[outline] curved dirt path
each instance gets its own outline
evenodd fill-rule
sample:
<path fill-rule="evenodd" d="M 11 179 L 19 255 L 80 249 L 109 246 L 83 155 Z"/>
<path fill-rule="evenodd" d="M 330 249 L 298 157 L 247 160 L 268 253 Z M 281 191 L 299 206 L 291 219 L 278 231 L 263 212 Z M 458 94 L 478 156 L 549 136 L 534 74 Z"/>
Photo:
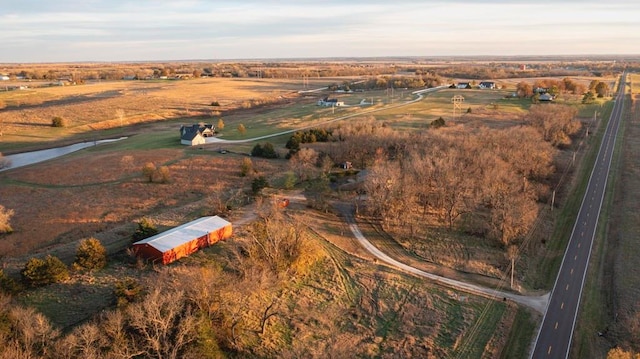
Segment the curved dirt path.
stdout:
<path fill-rule="evenodd" d="M 351 231 L 361 245 L 369 252 L 377 258 L 385 263 L 401 270 L 442 284 L 457 289 L 496 300 L 503 300 L 507 299 L 512 301 L 529 307 L 541 313 L 544 313 L 548 303 L 549 297 L 549 293 L 541 296 L 524 296 L 508 292 L 501 291 L 455 280 L 427 272 L 400 262 L 383 252 L 371 243 L 361 232 L 352 214 L 352 209 L 342 205 L 339 210 L 344 217 Z"/>
<path fill-rule="evenodd" d="M 48 149 L 20 153 L 4 156 L 11 163 L 7 167 L 0 169 L 0 172 L 41 162 L 56 158 L 71 153 L 100 144 L 113 142 L 122 140 L 128 137 L 121 137 L 116 139 L 109 139 L 94 141 L 83 142 L 65 146 Z"/>
<path fill-rule="evenodd" d="M 441 86 L 437 87 L 420 90 L 412 92 L 412 94 L 417 96 L 415 99 L 389 106 L 373 109 L 363 111 L 339 117 L 319 123 L 314 124 L 312 125 L 262 136 L 239 140 L 227 140 L 216 137 L 211 137 L 207 138 L 207 144 L 223 144 L 244 143 L 262 140 L 269 138 L 283 135 L 318 127 L 327 124 L 350 118 L 381 111 L 397 108 L 409 105 L 419 101 L 423 99 L 425 94 L 437 91 L 444 88 L 448 88 L 448 86 Z"/>

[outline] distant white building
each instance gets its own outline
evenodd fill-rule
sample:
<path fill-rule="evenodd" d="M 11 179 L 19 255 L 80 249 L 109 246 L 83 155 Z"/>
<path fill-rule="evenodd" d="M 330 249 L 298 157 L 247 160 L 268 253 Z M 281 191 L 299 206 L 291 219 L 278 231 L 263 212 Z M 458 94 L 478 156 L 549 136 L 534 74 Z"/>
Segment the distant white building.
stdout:
<path fill-rule="evenodd" d="M 344 102 L 342 101 L 338 101 L 338 99 L 330 99 L 327 97 L 326 97 L 323 99 L 318 101 L 317 105 L 319 106 L 332 107 L 339 107 L 344 106 Z"/>
<path fill-rule="evenodd" d="M 10 77 L 6 75 L 0 75 L 0 80 L 2 81 L 6 81 L 10 80 Z"/>
<path fill-rule="evenodd" d="M 480 82 L 479 87 L 481 89 L 494 89 L 496 88 L 496 84 L 494 82 L 486 81 L 482 81 L 484 82 Z"/>

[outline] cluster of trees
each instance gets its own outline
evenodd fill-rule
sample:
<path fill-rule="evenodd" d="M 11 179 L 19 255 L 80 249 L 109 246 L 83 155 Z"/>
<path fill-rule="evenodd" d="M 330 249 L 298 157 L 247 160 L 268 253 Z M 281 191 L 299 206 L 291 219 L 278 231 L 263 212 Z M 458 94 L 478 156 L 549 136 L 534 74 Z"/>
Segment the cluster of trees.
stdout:
<path fill-rule="evenodd" d="M 290 137 L 285 146 L 289 151 L 286 157 L 289 158 L 300 150 L 300 144 L 309 143 L 322 142 L 326 142 L 330 140 L 332 134 L 330 130 L 328 131 L 325 129 L 311 129 L 304 131 L 297 131 Z"/>
<path fill-rule="evenodd" d="M 352 76 L 372 76 L 395 73 L 400 69 L 392 64 L 384 64 L 366 65 L 355 63 L 332 64 L 320 63 L 264 63 L 260 64 L 252 63 L 202 63 L 150 63 L 106 65 L 82 64 L 67 67 L 55 65 L 49 66 L 36 65 L 26 70 L 23 66 L 8 70 L 11 78 L 15 79 L 42 80 L 54 81 L 60 79 L 70 79 L 74 82 L 80 83 L 86 80 L 122 80 L 126 75 L 138 79 L 169 77 L 180 75 L 187 75 L 191 77 L 233 77 L 244 78 L 249 77 L 272 78 L 286 78 Z"/>
<path fill-rule="evenodd" d="M 577 110 L 576 108 L 564 105 L 551 104 L 553 105 L 532 105 L 529 112 L 525 117 L 525 121 L 535 128 L 541 134 L 543 139 L 556 147 L 567 146 L 571 144 L 571 136 L 575 135 L 580 130 L 582 126 L 580 121 L 576 120 Z"/>
<path fill-rule="evenodd" d="M 554 77 L 577 76 L 592 76 L 591 69 L 582 64 L 574 66 L 568 63 L 563 64 L 553 63 L 526 63 L 526 69 L 520 69 L 519 64 L 495 62 L 487 65 L 478 65 L 466 64 L 452 65 L 437 67 L 435 69 L 439 75 L 451 78 L 484 79 L 498 79 L 509 78 L 532 77 Z M 579 66 L 582 69 L 574 69 Z"/>
<path fill-rule="evenodd" d="M 524 98 L 528 98 L 532 97 L 540 91 L 543 91 L 552 95 L 556 96 L 562 93 L 580 94 L 584 94 L 587 90 L 585 86 L 567 77 L 562 80 L 546 79 L 539 79 L 532 83 L 524 81 L 519 82 L 516 86 L 516 92 L 519 97 Z"/>
<path fill-rule="evenodd" d="M 229 354 L 239 357 L 269 357 L 268 353 L 280 352 L 283 348 L 273 348 L 273 338 L 279 336 L 280 329 L 270 325 L 283 315 L 282 308 L 276 299 L 282 287 L 279 283 L 300 270 L 307 270 L 305 265 L 297 264 L 302 255 L 308 255 L 307 234 L 301 222 L 286 218 L 278 208 L 259 210 L 259 219 L 250 229 L 247 236 L 221 255 L 233 263 L 233 270 L 225 271 L 215 266 L 192 268 L 161 268 L 147 281 L 141 282 L 132 278 L 123 278 L 114 285 L 113 294 L 118 300 L 118 307 L 98 313 L 94 318 L 64 332 L 55 329 L 46 317 L 32 309 L 19 305 L 7 294 L 0 290 L 0 358 L 220 358 Z M 91 255 L 78 255 L 75 263 L 93 266 L 103 263 L 101 259 Z M 79 247 L 78 252 L 82 249 L 95 254 L 95 243 L 89 240 Z M 278 288 L 271 292 L 271 285 Z M 178 274 L 182 280 L 176 280 Z"/>
<path fill-rule="evenodd" d="M 138 303 L 134 303 L 120 310 L 108 312 L 94 322 L 84 323 L 66 335 L 53 327 L 46 317 L 32 309 L 12 304 L 10 297 L 0 294 L 0 317 L 2 321 L 0 328 L 0 358 L 72 358 L 76 357 L 89 358 L 131 358 L 135 357 L 158 358 L 182 358 L 185 352 L 185 347 L 198 339 L 197 318 L 194 314 L 194 308 L 189 302 L 184 292 L 172 290 L 164 291 L 157 288 L 147 295 L 146 299 Z M 197 358 L 198 354 L 190 357 Z"/>
<path fill-rule="evenodd" d="M 607 83 L 597 80 L 592 80 L 590 83 L 589 88 L 589 92 L 592 93 L 596 94 L 598 98 L 601 98 L 609 95 L 610 89 Z"/>
<path fill-rule="evenodd" d="M 627 351 L 621 348 L 616 347 L 616 348 L 611 349 L 607 354 L 607 355 L 606 359 L 640 359 L 640 353 L 635 353 L 632 351 Z"/>
<path fill-rule="evenodd" d="M 272 158 L 278 158 L 279 156 L 274 147 L 272 143 L 268 142 L 266 142 L 262 144 L 258 143 L 253 147 L 251 152 L 251 156 L 255 157 Z"/>
<path fill-rule="evenodd" d="M 428 87 L 435 87 L 440 85 L 443 81 L 441 78 L 434 74 L 428 73 L 414 76 L 379 76 L 355 83 L 351 83 L 346 81 L 341 84 L 334 84 L 329 86 L 329 90 L 337 90 L 339 89 L 347 91 L 352 90 L 375 90 L 391 88 L 405 88 L 412 89 Z"/>
<path fill-rule="evenodd" d="M 58 258 L 48 254 L 44 259 L 35 257 L 28 260 L 21 271 L 22 284 L 31 287 L 37 287 L 66 281 L 70 276 L 70 272 L 69 267 Z M 72 265 L 72 269 L 79 272 L 84 271 L 92 271 L 102 269 L 107 263 L 107 257 L 106 250 L 103 246 L 100 241 L 94 238 L 90 238 L 81 241 L 76 251 L 76 255 L 75 260 Z M 0 277 L 2 277 L 2 284 L 1 288 L 5 291 L 11 293 L 21 289 L 21 284 L 11 278 L 0 273 Z"/>

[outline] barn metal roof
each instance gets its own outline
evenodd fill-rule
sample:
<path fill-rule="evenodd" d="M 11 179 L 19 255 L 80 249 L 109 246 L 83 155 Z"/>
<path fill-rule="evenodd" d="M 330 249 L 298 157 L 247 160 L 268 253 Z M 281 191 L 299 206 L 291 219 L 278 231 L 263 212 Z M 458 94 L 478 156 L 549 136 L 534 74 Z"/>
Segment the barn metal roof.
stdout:
<path fill-rule="evenodd" d="M 132 243 L 135 245 L 147 244 L 153 247 L 163 253 L 168 251 L 183 244 L 225 227 L 231 223 L 217 216 L 209 216 L 200 218 L 145 239 Z"/>

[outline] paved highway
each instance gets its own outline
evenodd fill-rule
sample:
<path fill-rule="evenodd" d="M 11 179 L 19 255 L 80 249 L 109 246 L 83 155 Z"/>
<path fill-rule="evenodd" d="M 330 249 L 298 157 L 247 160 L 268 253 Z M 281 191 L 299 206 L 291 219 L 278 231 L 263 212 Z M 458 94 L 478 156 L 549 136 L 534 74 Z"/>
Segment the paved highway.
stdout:
<path fill-rule="evenodd" d="M 591 175 L 558 275 L 531 355 L 532 359 L 545 358 L 568 358 L 569 352 L 587 270 L 605 191 L 623 107 L 626 75 L 622 74 L 621 84 Z"/>

